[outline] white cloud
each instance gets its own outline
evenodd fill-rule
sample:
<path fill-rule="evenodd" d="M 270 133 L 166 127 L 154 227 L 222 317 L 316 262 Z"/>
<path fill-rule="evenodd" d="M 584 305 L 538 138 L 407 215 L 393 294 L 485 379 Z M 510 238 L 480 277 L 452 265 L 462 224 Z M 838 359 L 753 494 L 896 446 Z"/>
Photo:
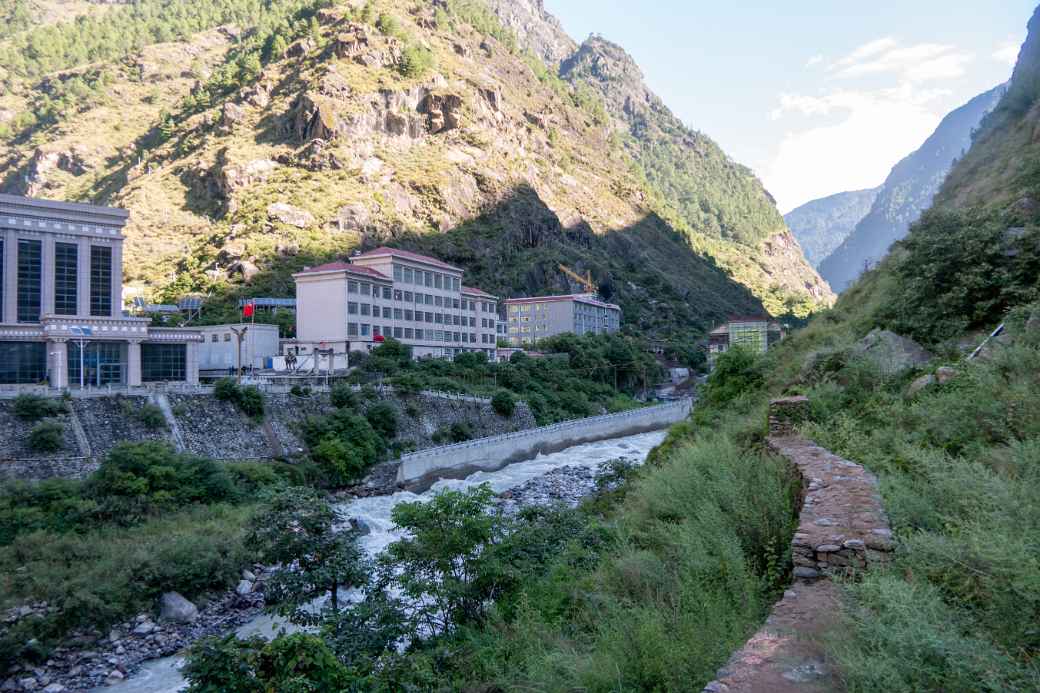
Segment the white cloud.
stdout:
<path fill-rule="evenodd" d="M 880 184 L 896 162 L 920 146 L 936 127 L 947 109 L 944 97 L 951 95 L 942 82 L 963 76 L 976 56 L 953 45 L 925 42 L 907 45 L 892 37 L 883 37 L 863 44 L 842 57 L 826 63 L 825 87 L 815 94 L 783 93 L 769 115 L 771 121 L 791 121 L 762 177 L 784 212 L 813 199 L 844 190 L 867 188 Z"/>
<path fill-rule="evenodd" d="M 974 59 L 974 54 L 959 50 L 956 46 L 934 43 L 922 43 L 906 46 L 891 38 L 883 38 L 861 46 L 845 57 L 831 64 L 828 68 L 834 78 L 843 79 L 875 75 L 892 75 L 901 80 L 912 82 L 924 82 L 939 79 L 955 78 L 965 74 L 967 65 Z"/>
<path fill-rule="evenodd" d="M 824 55 L 820 54 L 816 54 L 809 58 L 806 63 L 806 68 L 810 68 L 823 63 L 825 59 Z"/>
<path fill-rule="evenodd" d="M 1022 42 L 1021 38 L 1009 37 L 1005 42 L 1001 43 L 991 57 L 999 62 L 1004 63 L 1012 67 L 1016 64 Z"/>
<path fill-rule="evenodd" d="M 934 130 L 944 114 L 931 107 L 936 98 L 948 93 L 943 90 L 918 90 L 910 85 L 874 91 L 838 90 L 818 96 L 782 94 L 779 105 L 770 116 L 777 118 L 790 114 L 815 118 L 828 117 L 831 122 L 786 132 L 773 159 L 763 174 L 766 186 L 778 201 L 778 206 L 785 212 L 810 200 L 840 191 L 872 187 L 881 183 L 897 161 L 918 147 Z"/>

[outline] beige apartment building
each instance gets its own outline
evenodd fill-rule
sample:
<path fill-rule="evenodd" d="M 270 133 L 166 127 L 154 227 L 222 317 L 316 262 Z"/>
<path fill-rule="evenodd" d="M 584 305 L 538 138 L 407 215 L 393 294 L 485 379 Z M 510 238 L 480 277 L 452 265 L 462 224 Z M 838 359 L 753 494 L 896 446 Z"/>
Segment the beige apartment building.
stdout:
<path fill-rule="evenodd" d="M 129 386 L 165 382 L 198 383 L 197 349 L 202 337 L 198 330 L 151 327 L 149 318 L 125 317 L 122 308 L 122 232 L 129 214 L 121 209 L 0 194 L 0 386 L 49 385 L 54 388 Z"/>
<path fill-rule="evenodd" d="M 307 269 L 295 275 L 297 311 L 297 342 L 323 344 L 336 351 L 367 351 L 389 336 L 411 347 L 414 358 L 433 357 L 451 358 L 463 352 L 482 351 L 493 361 L 496 352 L 497 298 L 483 291 L 463 285 L 463 270 L 431 257 L 396 249 L 383 247 L 351 257 L 349 262 L 335 262 Z"/>
<path fill-rule="evenodd" d="M 573 333 L 577 335 L 615 333 L 620 330 L 621 310 L 619 306 L 601 301 L 590 294 L 564 295 L 508 299 L 503 302 L 506 308 L 508 343 L 517 347 L 527 344 L 535 344 L 542 339 L 564 333 Z"/>

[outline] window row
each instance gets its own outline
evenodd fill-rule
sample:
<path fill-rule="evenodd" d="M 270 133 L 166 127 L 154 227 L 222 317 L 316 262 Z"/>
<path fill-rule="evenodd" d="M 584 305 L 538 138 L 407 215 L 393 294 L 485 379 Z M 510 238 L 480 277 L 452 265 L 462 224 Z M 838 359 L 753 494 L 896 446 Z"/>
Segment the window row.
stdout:
<path fill-rule="evenodd" d="M 347 328 L 348 337 L 391 337 L 395 339 L 430 341 L 437 342 L 449 342 L 478 343 L 478 335 L 474 333 L 467 333 L 417 328 L 409 328 L 373 325 L 365 323 L 348 323 Z M 480 341 L 486 344 L 494 344 L 494 335 L 482 334 Z"/>
<path fill-rule="evenodd" d="M 348 315 L 356 315 L 410 322 L 422 322 L 449 325 L 476 327 L 476 318 L 472 316 L 463 316 L 412 310 L 399 308 L 381 307 L 373 304 L 348 302 L 347 309 Z M 481 327 L 485 329 L 495 329 L 495 319 L 482 319 Z"/>
<path fill-rule="evenodd" d="M 456 292 L 461 290 L 461 280 L 457 277 L 437 272 L 428 271 L 401 265 L 394 263 L 393 268 L 393 277 L 395 281 L 403 283 Z"/>

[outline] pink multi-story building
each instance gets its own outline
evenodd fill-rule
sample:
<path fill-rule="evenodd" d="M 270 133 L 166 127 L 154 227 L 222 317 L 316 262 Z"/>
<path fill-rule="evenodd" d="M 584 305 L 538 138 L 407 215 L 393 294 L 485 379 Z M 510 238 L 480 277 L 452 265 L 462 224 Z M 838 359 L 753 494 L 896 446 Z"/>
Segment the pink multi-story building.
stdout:
<path fill-rule="evenodd" d="M 485 352 L 491 361 L 496 357 L 497 298 L 483 291 L 463 285 L 463 270 L 431 257 L 396 249 L 382 247 L 353 257 L 347 262 L 334 262 L 306 269 L 294 275 L 297 293 L 297 342 L 323 345 L 337 351 L 366 351 L 386 338 L 393 338 L 411 347 L 414 356 L 452 357 L 467 351 Z"/>

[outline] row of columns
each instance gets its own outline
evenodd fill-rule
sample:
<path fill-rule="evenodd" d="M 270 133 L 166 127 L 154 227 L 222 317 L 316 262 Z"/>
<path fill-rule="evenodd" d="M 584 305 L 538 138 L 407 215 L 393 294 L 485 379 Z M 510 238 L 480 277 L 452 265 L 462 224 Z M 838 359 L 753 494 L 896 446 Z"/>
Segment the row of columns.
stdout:
<path fill-rule="evenodd" d="M 68 367 L 68 339 L 55 339 L 47 342 L 48 362 L 48 368 L 50 376 L 50 387 L 61 389 L 70 387 Z M 142 385 L 141 340 L 129 340 L 127 344 L 126 387 L 134 387 Z M 198 348 L 197 342 L 187 342 L 186 347 L 186 365 L 185 382 L 198 385 L 199 377 Z"/>

